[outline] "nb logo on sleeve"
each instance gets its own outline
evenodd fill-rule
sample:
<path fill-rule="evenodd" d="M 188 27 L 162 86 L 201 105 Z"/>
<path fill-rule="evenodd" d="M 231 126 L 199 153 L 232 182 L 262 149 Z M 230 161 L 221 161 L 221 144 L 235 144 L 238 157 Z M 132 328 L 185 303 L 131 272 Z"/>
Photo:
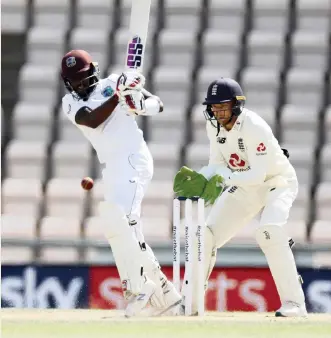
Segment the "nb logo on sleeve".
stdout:
<path fill-rule="evenodd" d="M 218 143 L 224 144 L 226 142 L 226 138 L 224 138 L 218 137 L 217 140 Z"/>

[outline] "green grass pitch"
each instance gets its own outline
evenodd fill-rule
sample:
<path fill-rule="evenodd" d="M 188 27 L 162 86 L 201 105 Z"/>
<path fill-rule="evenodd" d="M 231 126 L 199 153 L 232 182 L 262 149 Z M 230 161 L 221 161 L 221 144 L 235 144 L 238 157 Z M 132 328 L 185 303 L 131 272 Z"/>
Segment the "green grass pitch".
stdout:
<path fill-rule="evenodd" d="M 107 338 L 115 337 L 121 338 L 125 337 L 130 338 L 195 338 L 199 337 L 206 338 L 237 338 L 241 337 L 254 338 L 313 338 L 331 338 L 331 314 L 311 314 L 306 318 L 275 318 L 272 313 L 251 313 L 229 312 L 223 313 L 209 312 L 203 317 L 148 317 L 144 316 L 128 319 L 124 318 L 122 311 L 99 310 L 50 310 L 16 309 L 1 309 L 2 327 L 2 338 Z"/>

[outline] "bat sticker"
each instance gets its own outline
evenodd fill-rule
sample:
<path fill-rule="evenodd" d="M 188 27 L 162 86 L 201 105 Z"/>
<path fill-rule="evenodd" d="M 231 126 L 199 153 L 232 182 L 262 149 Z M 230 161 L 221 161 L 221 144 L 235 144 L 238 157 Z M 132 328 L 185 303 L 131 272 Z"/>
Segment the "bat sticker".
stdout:
<path fill-rule="evenodd" d="M 128 68 L 133 68 L 133 69 L 141 67 L 142 63 L 142 59 L 144 47 L 142 43 L 142 39 L 138 36 L 134 36 L 132 40 L 130 41 L 128 45 L 127 60 L 126 64 Z"/>

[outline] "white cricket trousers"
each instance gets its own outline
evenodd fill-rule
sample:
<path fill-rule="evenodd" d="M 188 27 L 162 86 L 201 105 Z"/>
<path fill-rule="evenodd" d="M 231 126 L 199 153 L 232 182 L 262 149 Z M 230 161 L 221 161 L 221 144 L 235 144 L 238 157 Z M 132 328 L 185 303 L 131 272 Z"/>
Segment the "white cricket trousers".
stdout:
<path fill-rule="evenodd" d="M 153 175 L 153 159 L 145 143 L 138 152 L 130 152 L 125 155 L 121 154 L 116 158 L 112 158 L 112 161 L 106 164 L 106 168 L 103 171 L 104 193 L 106 202 L 119 206 L 124 212 L 128 219 L 129 224 L 140 246 L 142 254 L 141 259 L 141 263 L 147 276 L 155 283 L 157 288 L 155 292 L 158 296 L 158 304 L 163 304 L 163 298 L 162 281 L 165 277 L 161 271 L 160 266 L 152 250 L 145 241 L 143 233 L 143 225 L 140 219 L 141 213 L 141 205 L 146 191 Z M 122 243 L 124 248 L 127 246 L 127 243 Z M 125 252 L 129 255 L 129 249 Z M 137 252 L 135 255 L 139 255 Z"/>
<path fill-rule="evenodd" d="M 141 204 L 145 193 L 153 175 L 153 160 L 146 144 L 139 149 L 140 150 L 134 152 L 120 153 L 112 157 L 110 161 L 105 164 L 105 167 L 102 172 L 104 187 L 104 196 L 106 201 L 120 206 L 128 217 L 133 219 L 136 217 L 140 218 L 141 212 Z"/>
<path fill-rule="evenodd" d="M 220 248 L 240 231 L 246 225 L 256 217 L 259 223 L 259 226 L 272 225 L 282 226 L 286 224 L 289 216 L 290 209 L 298 193 L 298 182 L 295 175 L 290 177 L 284 177 L 287 183 L 286 187 L 273 187 L 266 184 L 256 187 L 249 187 L 245 188 L 237 187 L 229 187 L 218 199 L 212 208 L 206 222 L 213 232 L 216 247 Z"/>

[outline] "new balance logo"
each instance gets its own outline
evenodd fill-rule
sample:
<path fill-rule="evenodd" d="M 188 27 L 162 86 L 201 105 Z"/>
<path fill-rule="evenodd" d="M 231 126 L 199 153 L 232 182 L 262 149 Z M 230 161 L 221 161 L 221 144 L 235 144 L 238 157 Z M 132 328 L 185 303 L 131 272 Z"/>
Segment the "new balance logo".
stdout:
<path fill-rule="evenodd" d="M 139 294 L 137 298 L 138 302 L 139 301 L 145 300 L 144 299 L 146 295 L 147 294 Z"/>
<path fill-rule="evenodd" d="M 217 140 L 218 143 L 224 144 L 226 142 L 226 138 L 224 138 L 218 137 Z"/>

